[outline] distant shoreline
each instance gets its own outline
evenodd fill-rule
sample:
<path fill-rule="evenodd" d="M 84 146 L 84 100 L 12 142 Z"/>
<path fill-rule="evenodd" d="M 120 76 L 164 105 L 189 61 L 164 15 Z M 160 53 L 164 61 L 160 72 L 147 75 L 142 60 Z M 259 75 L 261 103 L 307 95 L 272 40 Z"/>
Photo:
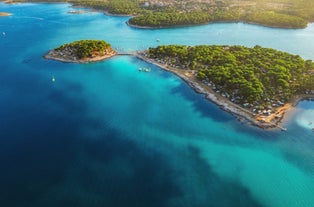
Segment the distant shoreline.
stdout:
<path fill-rule="evenodd" d="M 155 27 L 149 26 L 145 26 L 135 25 L 128 22 L 130 21 L 126 21 L 126 23 L 129 27 L 139 29 L 152 29 L 150 30 L 159 29 L 163 29 L 180 28 L 189 27 L 207 25 L 213 24 L 230 23 L 241 23 L 243 24 L 254 25 L 268 28 L 287 29 L 295 29 L 293 30 L 300 29 L 305 29 L 308 25 L 308 23 L 306 27 L 299 28 L 293 27 L 274 26 L 273 26 L 265 24 L 252 22 L 240 21 L 211 21 L 206 23 L 192 24 L 181 25 L 163 26 Z"/>
<path fill-rule="evenodd" d="M 290 29 L 302 29 L 307 28 L 309 23 L 312 23 L 308 21 L 307 20 L 307 24 L 303 27 L 284 26 L 276 25 L 269 25 L 265 23 L 261 23 L 242 20 L 238 20 L 224 21 L 216 20 L 218 21 L 211 21 L 203 23 L 188 24 L 182 25 L 159 26 L 153 27 L 155 26 L 143 26 L 131 24 L 127 20 L 126 23 L 129 27 L 141 29 L 161 29 L 174 28 L 187 27 L 204 25 L 218 23 L 238 23 L 240 22 L 245 24 L 249 24 L 267 27 L 271 28 Z M 37 3 L 53 3 L 51 4 L 58 3 L 68 3 L 72 5 L 72 8 L 87 8 L 92 10 L 93 11 L 97 12 L 101 12 L 108 16 L 109 16 L 133 17 L 137 15 L 132 14 L 117 14 L 111 13 L 107 10 L 103 9 L 96 9 L 91 6 L 81 5 L 77 4 L 74 2 L 60 1 L 62 2 L 51 2 L 39 1 L 35 1 L 36 4 Z M 5 0 L 7 1 L 2 1 L 7 4 L 16 3 L 11 0 Z M 26 0 L 25 1 L 18 2 L 21 3 L 28 2 L 30 3 L 34 3 L 35 2 Z"/>
<path fill-rule="evenodd" d="M 212 22 L 204 23 L 194 24 L 180 25 L 164 26 L 155 27 L 147 26 L 142 26 L 131 24 L 130 25 L 129 21 L 126 21 L 126 23 L 129 27 L 139 29 L 163 29 L 180 28 L 189 27 L 198 26 L 207 25 L 212 23 L 216 23 L 217 22 Z"/>

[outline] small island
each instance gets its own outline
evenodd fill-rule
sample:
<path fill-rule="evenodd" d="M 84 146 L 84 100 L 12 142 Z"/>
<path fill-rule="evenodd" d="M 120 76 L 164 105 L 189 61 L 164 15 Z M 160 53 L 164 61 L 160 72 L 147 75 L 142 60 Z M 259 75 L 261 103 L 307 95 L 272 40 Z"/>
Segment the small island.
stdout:
<path fill-rule="evenodd" d="M 95 62 L 104 60 L 113 56 L 117 53 L 111 48 L 110 44 L 105 41 L 101 40 L 78 40 L 80 41 L 75 41 L 71 43 L 65 44 L 48 52 L 44 57 L 47 59 L 51 59 L 60 61 L 65 62 L 80 63 Z"/>
<path fill-rule="evenodd" d="M 9 16 L 11 16 L 13 14 L 5 12 L 0 12 L 0 17 Z"/>
<path fill-rule="evenodd" d="M 228 46 L 208 45 L 192 46 L 168 45 L 152 48 L 139 54 L 139 57 L 147 61 L 155 64 L 179 76 L 198 92 L 205 94 L 206 98 L 215 103 L 225 110 L 248 120 L 252 123 L 263 128 L 276 127 L 286 130 L 277 124 L 281 121 L 285 113 L 301 99 L 314 97 L 314 63 L 310 60 L 304 60 L 300 56 L 291 54 L 273 49 L 256 46 L 252 48 L 241 46 Z"/>

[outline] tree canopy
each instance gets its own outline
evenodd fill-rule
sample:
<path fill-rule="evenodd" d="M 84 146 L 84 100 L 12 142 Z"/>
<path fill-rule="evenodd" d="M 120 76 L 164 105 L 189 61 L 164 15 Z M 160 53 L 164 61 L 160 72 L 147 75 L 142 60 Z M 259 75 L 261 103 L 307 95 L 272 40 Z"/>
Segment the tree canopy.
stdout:
<path fill-rule="evenodd" d="M 198 11 L 187 13 L 182 13 L 173 11 L 171 12 L 150 12 L 144 15 L 140 15 L 132 18 L 128 21 L 132 25 L 142 26 L 155 27 L 165 27 L 174 26 L 198 24 L 206 23 L 211 22 L 212 18 L 209 13 Z"/>
<path fill-rule="evenodd" d="M 130 24 L 141 26 L 153 27 L 185 25 L 196 24 L 200 24 L 212 22 L 235 22 L 240 21 L 274 27 L 291 28 L 305 28 L 308 22 L 314 22 L 314 0 L 248 0 L 244 1 L 234 0 L 203 0 L 199 1 L 191 0 L 107 0 L 21 0 L 12 0 L 16 2 L 54 2 L 58 1 L 71 3 L 75 5 L 84 6 L 100 10 L 105 10 L 112 14 L 137 16 L 130 20 Z"/>
<path fill-rule="evenodd" d="M 80 41 L 75 41 L 71 43 L 65 44 L 55 49 L 57 51 L 67 50 L 72 52 L 75 56 L 79 58 L 79 59 L 92 57 L 94 54 L 100 55 L 104 54 L 106 50 L 110 49 L 111 50 L 110 44 L 105 41 L 101 40 L 78 40 Z"/>
<path fill-rule="evenodd" d="M 303 60 L 300 56 L 291 54 L 273 49 L 256 46 L 252 48 L 241 46 L 229 46 L 205 45 L 193 46 L 167 45 L 154 48 L 150 48 L 147 52 L 150 58 L 160 61 L 175 67 L 188 69 L 196 71 L 197 77 L 199 79 L 213 84 L 220 93 L 227 95 L 230 99 L 240 103 L 258 103 L 265 104 L 281 102 L 286 102 L 292 95 L 303 93 L 307 90 L 314 90 L 314 72 L 313 74 L 314 65 L 311 60 Z"/>

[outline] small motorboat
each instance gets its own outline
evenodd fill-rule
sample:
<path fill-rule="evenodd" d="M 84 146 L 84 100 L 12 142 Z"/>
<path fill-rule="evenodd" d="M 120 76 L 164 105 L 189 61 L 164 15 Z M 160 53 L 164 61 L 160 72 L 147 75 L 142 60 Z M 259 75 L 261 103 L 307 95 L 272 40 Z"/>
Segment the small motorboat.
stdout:
<path fill-rule="evenodd" d="M 56 81 L 54 76 L 53 75 L 51 81 L 54 82 Z"/>
<path fill-rule="evenodd" d="M 150 68 L 138 68 L 138 71 L 150 72 Z"/>

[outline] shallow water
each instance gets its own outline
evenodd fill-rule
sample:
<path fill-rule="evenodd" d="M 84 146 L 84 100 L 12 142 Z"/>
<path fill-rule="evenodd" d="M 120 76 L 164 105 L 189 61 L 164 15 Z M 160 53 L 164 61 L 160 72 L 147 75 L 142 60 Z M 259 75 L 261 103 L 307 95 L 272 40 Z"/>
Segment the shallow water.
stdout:
<path fill-rule="evenodd" d="M 0 32 L 6 32 L 0 38 L 0 165 L 0 206 L 24 207 L 29 206 L 197 206 L 306 206 L 314 206 L 314 141 L 310 122 L 314 122 L 313 101 L 304 101 L 299 104 L 296 112 L 285 126 L 289 131 L 283 132 L 275 130 L 267 131 L 243 125 L 195 92 L 177 77 L 154 66 L 132 57 L 126 56 L 115 57 L 103 62 L 88 64 L 66 64 L 41 58 L 47 51 L 61 44 L 80 39 L 104 39 L 120 51 L 132 51 L 162 44 L 233 44 L 251 46 L 258 45 L 271 47 L 314 59 L 314 24 L 303 30 L 290 30 L 269 28 L 239 23 L 215 24 L 184 28 L 153 30 L 130 29 L 125 23 L 128 17 L 114 17 L 96 13 L 80 15 L 66 14 L 71 9 L 68 4 L 18 4 L 10 5 L 0 4 L 0 10 L 12 12 L 13 16 L 0 18 Z M 140 73 L 138 67 L 151 67 L 151 73 Z M 57 79 L 51 82 L 52 75 Z"/>

